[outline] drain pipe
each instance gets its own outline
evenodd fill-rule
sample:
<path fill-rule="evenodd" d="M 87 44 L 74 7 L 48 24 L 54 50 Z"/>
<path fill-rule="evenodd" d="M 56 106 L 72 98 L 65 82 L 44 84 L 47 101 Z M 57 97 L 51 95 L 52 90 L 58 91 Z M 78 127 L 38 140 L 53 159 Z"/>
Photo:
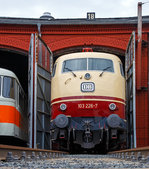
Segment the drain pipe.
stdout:
<path fill-rule="evenodd" d="M 41 38 L 41 24 L 39 22 L 37 25 L 38 30 L 38 34 Z"/>
<path fill-rule="evenodd" d="M 141 67 L 142 55 L 141 57 L 142 53 L 142 4 L 143 4 L 142 2 L 138 2 L 138 40 L 137 55 L 137 90 L 141 90 L 141 69 L 142 71 Z"/>

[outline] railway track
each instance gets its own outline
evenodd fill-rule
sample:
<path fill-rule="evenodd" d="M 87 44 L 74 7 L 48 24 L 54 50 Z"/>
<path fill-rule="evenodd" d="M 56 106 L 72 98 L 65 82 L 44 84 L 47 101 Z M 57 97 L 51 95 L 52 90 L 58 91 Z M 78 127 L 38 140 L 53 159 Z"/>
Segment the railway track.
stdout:
<path fill-rule="evenodd" d="M 66 152 L 55 151 L 36 149 L 25 148 L 12 146 L 0 145 L 0 168 L 54 168 L 149 168 L 149 147 L 146 147 L 137 149 L 133 149 L 125 150 L 121 151 L 111 152 L 105 155 L 91 154 L 79 154 L 71 155 Z"/>

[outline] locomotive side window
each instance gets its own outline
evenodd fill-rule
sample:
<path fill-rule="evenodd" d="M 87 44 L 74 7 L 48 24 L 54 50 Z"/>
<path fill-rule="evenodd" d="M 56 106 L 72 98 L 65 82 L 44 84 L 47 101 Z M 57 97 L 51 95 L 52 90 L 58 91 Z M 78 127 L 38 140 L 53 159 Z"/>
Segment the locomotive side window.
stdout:
<path fill-rule="evenodd" d="M 63 62 L 63 71 L 62 72 L 77 71 L 83 70 L 87 70 L 87 58 L 80 58 L 76 59 L 73 59 L 67 60 Z"/>
<path fill-rule="evenodd" d="M 88 61 L 88 70 L 104 70 L 110 72 L 114 72 L 113 64 L 112 60 L 99 58 L 89 58 Z"/>
<path fill-rule="evenodd" d="M 120 71 L 122 76 L 124 77 L 124 73 L 122 64 L 120 62 Z"/>
<path fill-rule="evenodd" d="M 52 75 L 53 78 L 55 76 L 56 68 L 56 64 L 54 64 Z"/>
<path fill-rule="evenodd" d="M 14 79 L 10 77 L 4 77 L 3 80 L 3 96 L 7 98 L 10 98 L 15 99 L 15 79 Z"/>

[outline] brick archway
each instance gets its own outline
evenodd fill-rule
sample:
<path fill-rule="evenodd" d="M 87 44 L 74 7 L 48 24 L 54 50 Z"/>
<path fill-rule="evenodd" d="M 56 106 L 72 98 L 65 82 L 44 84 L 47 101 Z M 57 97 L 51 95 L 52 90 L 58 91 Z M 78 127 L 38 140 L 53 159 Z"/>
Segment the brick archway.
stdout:
<path fill-rule="evenodd" d="M 61 40 L 50 43 L 50 40 L 46 39 L 45 40 L 48 45 L 51 49 L 53 51 L 55 51 L 67 48 L 81 46 L 101 46 L 110 48 L 114 48 L 116 49 L 125 51 L 129 40 L 129 37 L 131 36 L 127 35 L 129 36 L 125 38 L 115 37 L 97 36 L 83 36 L 71 38 Z"/>
<path fill-rule="evenodd" d="M 51 38 L 54 39 L 54 37 L 45 36 L 45 35 L 42 37 L 43 39 L 52 51 L 53 52 L 64 49 L 73 47 L 82 46 L 99 46 L 116 49 L 119 50 L 125 51 L 130 37 L 130 35 L 128 34 L 122 37 L 119 35 L 115 36 L 99 35 L 89 35 L 91 36 L 85 35 L 84 36 L 82 35 L 73 37 L 73 36 L 67 38 L 55 40 L 51 40 Z M 14 50 L 23 52 L 28 53 L 30 40 L 30 34 L 28 35 L 19 35 L 19 38 L 14 35 L 7 35 L 3 34 L 0 38 L 0 48 L 6 48 Z"/>
<path fill-rule="evenodd" d="M 19 38 L 14 35 L 9 35 L 9 36 L 4 34 L 0 36 L 0 48 L 9 49 L 17 52 L 17 51 L 22 53 L 26 53 L 27 54 L 29 49 L 30 37 L 31 36 L 22 35 L 21 34 Z"/>

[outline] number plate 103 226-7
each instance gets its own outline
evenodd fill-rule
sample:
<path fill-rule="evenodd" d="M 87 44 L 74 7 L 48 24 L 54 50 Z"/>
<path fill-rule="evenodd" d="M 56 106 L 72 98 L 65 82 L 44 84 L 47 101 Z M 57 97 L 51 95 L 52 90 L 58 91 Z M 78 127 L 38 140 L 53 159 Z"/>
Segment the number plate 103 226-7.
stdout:
<path fill-rule="evenodd" d="M 98 108 L 98 104 L 78 104 L 78 109 L 97 109 Z"/>

